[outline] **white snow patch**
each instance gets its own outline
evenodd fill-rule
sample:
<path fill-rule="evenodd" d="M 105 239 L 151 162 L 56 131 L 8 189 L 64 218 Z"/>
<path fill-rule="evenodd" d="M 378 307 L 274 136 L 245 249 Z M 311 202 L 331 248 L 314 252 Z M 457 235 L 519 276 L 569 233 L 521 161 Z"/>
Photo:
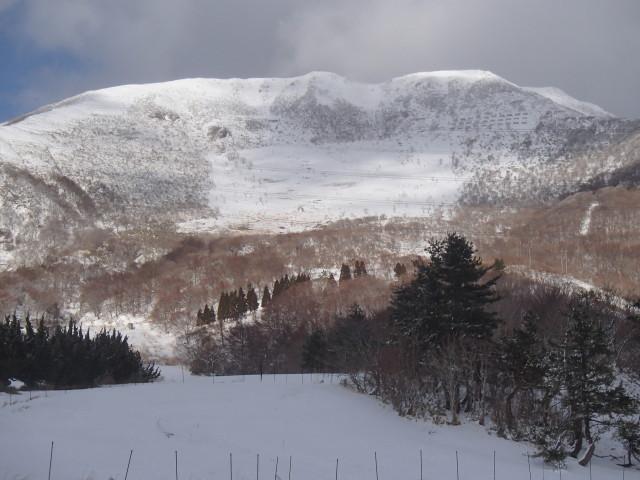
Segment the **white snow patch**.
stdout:
<path fill-rule="evenodd" d="M 593 210 L 598 206 L 599 206 L 599 202 L 596 201 L 591 203 L 586 212 L 582 220 L 579 233 L 583 236 L 587 235 L 589 232 L 591 223 L 592 215 Z"/>
<path fill-rule="evenodd" d="M 150 360 L 161 360 L 165 361 L 176 357 L 176 332 L 166 329 L 142 316 L 126 315 L 98 318 L 92 314 L 86 314 L 78 321 L 85 329 L 89 328 L 91 332 L 95 333 L 103 329 L 111 330 L 115 329 L 128 337 L 128 341 L 131 346 L 142 353 L 144 357 Z"/>
<path fill-rule="evenodd" d="M 606 111 L 597 105 L 576 99 L 557 87 L 522 87 L 526 90 L 543 96 L 551 100 L 557 104 L 571 109 L 582 114 L 596 117 L 609 118 L 614 118 L 614 115 Z"/>
<path fill-rule="evenodd" d="M 13 378 L 9 380 L 9 387 L 18 390 L 22 389 L 25 385 L 25 384 L 23 381 Z"/>

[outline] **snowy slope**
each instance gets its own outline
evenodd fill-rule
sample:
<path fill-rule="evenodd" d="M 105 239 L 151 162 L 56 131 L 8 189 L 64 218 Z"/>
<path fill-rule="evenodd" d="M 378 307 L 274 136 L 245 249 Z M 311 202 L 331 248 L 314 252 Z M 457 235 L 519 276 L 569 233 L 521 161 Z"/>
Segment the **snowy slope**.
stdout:
<path fill-rule="evenodd" d="M 555 87 L 526 87 L 525 90 L 538 94 L 551 100 L 555 103 L 566 107 L 582 114 L 596 117 L 607 118 L 612 118 L 615 116 L 600 107 L 591 103 L 578 100 L 572 97 L 562 90 Z"/>
<path fill-rule="evenodd" d="M 190 79 L 157 84 L 123 86 L 88 92 L 46 107 L 0 126 L 0 240 L 1 262 L 12 262 L 8 250 L 39 250 L 44 240 L 43 231 L 98 225 L 112 228 L 157 222 L 173 224 L 184 231 L 238 229 L 266 230 L 301 229 L 338 218 L 372 215 L 425 216 L 464 199 L 482 201 L 538 198 L 540 192 L 530 176 L 556 166 L 572 152 L 601 148 L 617 138 L 627 125 L 565 95 L 523 88 L 487 71 L 453 71 L 411 74 L 378 84 L 357 83 L 327 72 L 314 72 L 296 78 L 236 79 Z M 561 192 L 620 163 L 615 161 L 576 171 L 564 162 L 558 170 L 566 173 L 543 179 L 545 196 Z"/>
<path fill-rule="evenodd" d="M 229 479 L 229 453 L 232 457 L 234 480 L 256 479 L 256 454 L 260 454 L 260 478 L 289 478 L 289 457 L 292 461 L 291 480 L 335 479 L 337 458 L 339 480 L 376 479 L 374 456 L 377 452 L 379 478 L 383 480 L 419 479 L 420 475 L 420 449 L 423 453 L 423 478 L 427 480 L 456 479 L 456 451 L 458 451 L 460 479 L 491 479 L 493 474 L 493 452 L 496 451 L 496 478 L 501 480 L 530 479 L 526 454 L 534 450 L 524 443 L 515 443 L 488 435 L 484 428 L 472 423 L 457 427 L 441 426 L 401 418 L 372 397 L 355 393 L 337 384 L 335 377 L 317 375 L 265 376 L 261 384 L 259 377 L 218 377 L 214 384 L 211 379 L 186 376 L 183 384 L 180 368 L 164 368 L 166 380 L 160 383 L 75 391 L 38 392 L 31 402 L 25 394 L 13 397 L 11 406 L 7 395 L 0 396 L 0 453 L 0 479 L 47 479 L 51 441 L 55 441 L 51 479 L 124 479 L 130 449 L 134 449 L 128 479 L 175 479 L 175 452 L 178 451 L 178 474 L 181 479 Z M 602 440 L 592 471 L 593 479 L 621 478 L 621 471 L 607 455 L 621 453 L 611 444 Z M 585 480 L 590 472 L 571 460 L 561 476 L 566 480 Z M 531 460 L 532 478 L 558 478 L 560 473 L 547 466 L 544 474 L 539 458 Z M 640 479 L 638 470 L 627 470 L 625 479 Z M 278 477 L 274 472 L 277 459 Z"/>

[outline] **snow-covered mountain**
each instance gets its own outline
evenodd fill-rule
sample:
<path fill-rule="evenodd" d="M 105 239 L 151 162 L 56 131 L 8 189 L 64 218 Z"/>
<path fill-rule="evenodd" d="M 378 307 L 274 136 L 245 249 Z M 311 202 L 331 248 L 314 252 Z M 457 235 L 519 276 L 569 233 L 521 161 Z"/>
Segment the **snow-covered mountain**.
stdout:
<path fill-rule="evenodd" d="M 446 213 L 446 208 L 458 202 L 531 202 L 570 192 L 591 179 L 628 166 L 634 159 L 601 154 L 632 135 L 638 123 L 618 119 L 596 106 L 579 101 L 556 89 L 523 88 L 486 71 L 450 71 L 412 74 L 379 84 L 356 83 L 331 73 L 315 72 L 300 77 L 269 79 L 192 79 L 156 84 L 123 86 L 87 92 L 0 125 L 0 264 L 15 264 L 17 252 L 63 245 L 75 229 L 91 226 L 119 229 L 143 229 L 153 225 L 184 231 L 232 229 L 277 230 L 281 228 L 302 228 L 341 218 L 373 215 L 420 216 Z"/>
<path fill-rule="evenodd" d="M 549 99 L 555 103 L 563 106 L 584 115 L 605 118 L 614 118 L 615 116 L 596 105 L 591 103 L 578 100 L 572 97 L 562 90 L 555 87 L 529 87 L 524 89 L 526 90 L 541 95 Z"/>

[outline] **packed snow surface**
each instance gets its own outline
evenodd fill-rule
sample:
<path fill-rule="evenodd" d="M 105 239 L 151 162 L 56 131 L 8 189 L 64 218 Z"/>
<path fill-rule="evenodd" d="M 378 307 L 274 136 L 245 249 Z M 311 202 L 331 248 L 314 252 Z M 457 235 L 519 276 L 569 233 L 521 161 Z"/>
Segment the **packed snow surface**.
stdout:
<path fill-rule="evenodd" d="M 338 459 L 338 479 L 376 479 L 374 453 L 378 460 L 378 473 L 381 480 L 420 479 L 420 449 L 423 456 L 423 478 L 427 480 L 456 479 L 456 452 L 458 452 L 460 480 L 493 479 L 493 452 L 496 451 L 496 480 L 543 479 L 543 468 L 539 459 L 531 458 L 531 478 L 526 455 L 534 451 L 530 445 L 504 440 L 488 434 L 484 427 L 474 424 L 453 427 L 402 418 L 372 397 L 356 393 L 340 385 L 336 376 L 317 374 L 278 376 L 221 377 L 215 378 L 183 376 L 180 367 L 164 367 L 164 380 L 157 383 L 73 391 L 35 392 L 30 402 L 28 394 L 0 397 L 0 479 L 42 479 L 48 476 L 50 446 L 54 442 L 51 475 L 52 480 L 124 479 L 129 453 L 133 450 L 128 479 L 167 480 L 176 478 L 176 451 L 179 479 L 230 479 L 230 454 L 232 454 L 234 480 L 256 479 L 257 457 L 259 453 L 259 478 L 289 478 L 289 460 L 291 459 L 291 480 L 335 479 Z M 607 456 L 622 453 L 601 442 L 592 469 L 592 479 L 622 478 L 621 470 Z M 568 470 L 561 471 L 564 480 L 586 480 L 590 471 L 569 460 Z M 559 478 L 559 472 L 546 467 L 544 474 L 547 479 Z M 638 470 L 626 470 L 626 480 L 640 479 Z"/>

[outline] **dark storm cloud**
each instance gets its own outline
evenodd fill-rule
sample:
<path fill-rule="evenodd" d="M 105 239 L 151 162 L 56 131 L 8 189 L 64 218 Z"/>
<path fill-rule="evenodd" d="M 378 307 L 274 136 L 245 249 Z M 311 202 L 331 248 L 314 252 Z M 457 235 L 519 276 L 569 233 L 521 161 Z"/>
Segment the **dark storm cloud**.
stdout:
<path fill-rule="evenodd" d="M 19 22 L 11 28 L 10 41 L 53 54 L 70 56 L 75 62 L 35 69 L 34 78 L 29 78 L 20 94 L 28 107 L 87 89 L 122 83 L 158 81 L 195 76 L 230 77 L 294 75 L 313 70 L 329 70 L 363 81 L 379 81 L 414 71 L 475 68 L 491 70 L 521 85 L 554 85 L 579 98 L 597 103 L 616 114 L 640 117 L 640 0 L 325 0 L 316 2 L 299 0 L 0 0 L 0 11 L 20 8 Z"/>

